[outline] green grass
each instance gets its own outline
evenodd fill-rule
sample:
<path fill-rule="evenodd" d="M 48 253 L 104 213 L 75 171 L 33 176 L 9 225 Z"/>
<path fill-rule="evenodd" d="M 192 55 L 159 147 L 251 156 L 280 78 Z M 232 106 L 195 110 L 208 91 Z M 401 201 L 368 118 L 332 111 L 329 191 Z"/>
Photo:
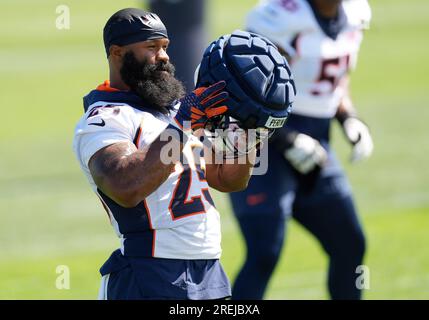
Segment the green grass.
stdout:
<path fill-rule="evenodd" d="M 108 76 L 101 37 L 102 26 L 111 13 L 122 7 L 139 5 L 137 1 L 69 1 L 71 13 L 71 29 L 66 31 L 55 30 L 55 9 L 58 1 L 21 1 L 3 0 L 0 6 L 0 47 L 0 103 L 3 122 L 0 128 L 0 222 L 0 299 L 92 299 L 96 297 L 99 283 L 98 268 L 118 244 L 107 218 L 80 170 L 71 149 L 74 126 L 82 112 L 81 98 L 84 94 Z M 352 79 L 353 96 L 361 114 L 371 126 L 376 146 L 374 156 L 366 163 L 352 166 L 347 163 L 349 148 L 337 127 L 334 131 L 334 143 L 350 177 L 368 238 L 368 252 L 366 261 L 371 271 L 371 289 L 364 293 L 367 299 L 429 299 L 429 256 L 427 252 L 429 221 L 429 171 L 426 167 L 429 150 L 427 123 L 429 117 L 427 83 L 429 46 L 426 40 L 429 23 L 429 4 L 423 0 L 379 0 L 373 2 L 373 23 L 364 41 L 358 67 Z M 267 299 L 327 299 L 325 284 L 326 258 L 315 240 L 293 221 L 289 227 L 286 245 L 269 287 Z M 215 194 L 223 219 L 223 263 L 232 280 L 237 274 L 245 254 L 242 239 L 225 195 Z M 211 38 L 241 27 L 245 13 L 255 1 L 211 0 L 208 13 Z M 59 290 L 55 288 L 57 265 L 69 265 L 71 274 L 71 290 Z"/>

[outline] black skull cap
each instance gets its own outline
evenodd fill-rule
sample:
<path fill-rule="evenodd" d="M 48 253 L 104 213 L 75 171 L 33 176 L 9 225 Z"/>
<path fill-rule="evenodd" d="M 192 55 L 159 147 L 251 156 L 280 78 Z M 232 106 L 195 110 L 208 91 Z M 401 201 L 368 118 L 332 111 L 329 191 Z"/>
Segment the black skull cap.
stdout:
<path fill-rule="evenodd" d="M 107 56 L 109 56 L 109 50 L 111 45 L 115 45 L 122 46 L 138 42 L 163 38 L 168 38 L 167 30 L 164 24 L 156 14 L 136 8 L 125 8 L 113 14 L 107 22 L 103 30 L 103 34 L 104 44 Z"/>

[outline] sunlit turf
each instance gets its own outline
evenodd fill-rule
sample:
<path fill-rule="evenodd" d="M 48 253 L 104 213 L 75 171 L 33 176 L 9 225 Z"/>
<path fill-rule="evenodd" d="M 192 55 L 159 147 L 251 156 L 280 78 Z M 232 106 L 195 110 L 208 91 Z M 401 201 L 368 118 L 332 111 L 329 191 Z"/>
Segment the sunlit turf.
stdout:
<path fill-rule="evenodd" d="M 0 4 L 2 24 L 0 31 L 0 101 L 3 121 L 0 127 L 0 250 L 0 299 L 93 299 L 97 295 L 99 280 L 98 269 L 118 244 L 104 212 L 81 172 L 72 152 L 71 145 L 74 125 L 82 112 L 81 100 L 83 95 L 107 77 L 107 68 L 101 37 L 102 26 L 111 13 L 122 7 L 139 5 L 138 1 L 109 2 L 103 1 L 70 1 L 71 29 L 66 31 L 55 30 L 55 1 L 19 1 L 5 0 Z M 352 78 L 353 95 L 361 115 L 370 125 L 376 145 L 374 156 L 368 162 L 353 166 L 347 163 L 349 148 L 336 125 L 333 132 L 334 143 L 352 183 L 368 239 L 368 252 L 365 262 L 371 269 L 370 288 L 364 296 L 369 299 L 429 299 L 429 257 L 427 250 L 429 223 L 429 171 L 426 166 L 429 149 L 427 123 L 429 117 L 427 83 L 429 47 L 425 38 L 429 24 L 429 4 L 423 0 L 401 1 L 373 0 L 373 21 L 371 30 L 366 34 L 357 70 Z M 267 299 L 327 299 L 325 284 L 326 258 L 315 240 L 293 221 L 289 226 L 284 251 L 268 288 Z M 222 215 L 223 239 L 223 263 L 231 279 L 236 275 L 245 255 L 242 239 L 226 198 L 218 193 L 215 198 Z M 207 13 L 212 38 L 240 27 L 246 10 L 257 1 L 240 1 L 212 0 Z M 71 273 L 71 290 L 58 290 L 55 286 L 57 265 L 68 265 Z"/>

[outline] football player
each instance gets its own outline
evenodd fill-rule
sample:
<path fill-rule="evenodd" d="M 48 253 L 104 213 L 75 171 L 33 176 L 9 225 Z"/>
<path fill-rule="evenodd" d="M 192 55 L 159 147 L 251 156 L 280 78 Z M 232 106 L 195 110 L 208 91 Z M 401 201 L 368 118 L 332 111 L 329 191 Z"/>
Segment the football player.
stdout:
<path fill-rule="evenodd" d="M 169 42 L 166 28 L 157 15 L 140 9 L 128 8 L 116 12 L 106 23 L 103 34 L 110 72 L 108 80 L 84 97 L 84 114 L 77 125 L 74 140 L 74 150 L 83 171 L 107 212 L 112 225 L 121 242 L 120 248 L 114 252 L 101 268 L 102 282 L 99 299 L 221 299 L 231 295 L 229 282 L 219 262 L 221 234 L 219 216 L 209 192 L 209 186 L 223 192 L 231 192 L 241 190 L 247 186 L 256 154 L 255 147 L 249 149 L 243 160 L 227 164 L 214 162 L 212 149 L 203 147 L 199 138 L 205 134 L 203 129 L 210 120 L 233 111 L 225 81 L 219 81 L 208 86 L 200 86 L 186 96 L 183 84 L 174 77 L 174 69 L 166 52 Z"/>
<path fill-rule="evenodd" d="M 247 246 L 247 256 L 233 287 L 233 299 L 262 299 L 269 280 L 279 258 L 283 243 L 287 221 L 291 216 L 316 237 L 329 258 L 328 283 L 329 294 L 332 299 L 361 299 L 361 291 L 356 285 L 356 269 L 363 261 L 365 250 L 365 237 L 357 214 L 349 184 L 330 144 L 330 128 L 333 121 L 338 121 L 352 147 L 351 161 L 356 162 L 371 156 L 373 144 L 368 127 L 357 115 L 349 95 L 349 72 L 355 67 L 364 29 L 368 27 L 371 15 L 367 0 L 267 0 L 252 9 L 247 18 L 247 30 L 263 35 L 275 43 L 290 62 L 298 93 L 287 126 L 275 133 L 269 145 L 269 167 L 266 176 L 253 176 L 246 191 L 231 194 L 232 204 Z"/>
<path fill-rule="evenodd" d="M 222 191 L 230 191 L 242 189 L 246 186 L 251 170 L 250 162 L 234 165 L 221 165 L 209 164 L 205 167 L 194 156 L 193 148 L 201 148 L 193 135 L 188 135 L 179 130 L 189 121 L 193 131 L 202 127 L 209 117 L 224 113 L 227 109 L 228 94 L 224 91 L 225 83 L 219 82 L 208 88 L 200 88 L 185 96 L 182 84 L 174 76 L 174 69 L 166 52 L 169 42 L 166 28 L 157 15 L 138 9 L 129 8 L 118 11 L 108 20 L 104 28 L 104 42 L 110 70 L 110 80 L 103 83 L 84 97 L 85 113 L 76 127 L 74 143 L 74 149 L 82 169 L 107 212 L 112 225 L 121 241 L 121 248 L 113 253 L 100 270 L 103 277 L 100 292 L 100 299 L 218 299 L 230 296 L 230 284 L 219 262 L 221 252 L 219 215 L 208 190 L 209 186 Z M 172 161 L 166 162 L 162 156 L 163 148 L 172 143 L 181 153 L 172 152 Z M 161 137 L 168 130 L 184 133 L 172 140 Z M 171 106 L 178 99 L 180 103 Z"/>

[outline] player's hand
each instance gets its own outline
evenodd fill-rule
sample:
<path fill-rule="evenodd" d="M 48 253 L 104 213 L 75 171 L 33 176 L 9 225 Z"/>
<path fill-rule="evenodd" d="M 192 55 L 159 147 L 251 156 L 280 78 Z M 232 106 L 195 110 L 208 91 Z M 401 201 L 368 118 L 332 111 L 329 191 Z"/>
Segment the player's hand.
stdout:
<path fill-rule="evenodd" d="M 290 147 L 284 151 L 284 156 L 296 170 L 302 174 L 306 174 L 312 171 L 318 167 L 322 167 L 327 159 L 327 152 L 321 145 L 318 141 L 307 135 L 300 133 L 297 134 Z"/>
<path fill-rule="evenodd" d="M 204 127 L 210 118 L 223 114 L 228 110 L 228 107 L 224 104 L 229 96 L 226 91 L 222 91 L 226 85 L 226 81 L 220 81 L 208 87 L 202 87 L 198 88 L 180 100 L 180 106 L 174 119 L 182 129 L 186 126 L 185 122 L 190 122 L 190 129 L 195 130 Z"/>
<path fill-rule="evenodd" d="M 352 154 L 350 158 L 352 162 L 356 162 L 368 158 L 372 154 L 373 150 L 373 141 L 371 136 L 369 130 L 368 126 L 363 122 L 357 118 L 353 117 L 349 117 L 342 123 L 342 127 L 345 134 L 348 140 L 353 146 Z"/>

